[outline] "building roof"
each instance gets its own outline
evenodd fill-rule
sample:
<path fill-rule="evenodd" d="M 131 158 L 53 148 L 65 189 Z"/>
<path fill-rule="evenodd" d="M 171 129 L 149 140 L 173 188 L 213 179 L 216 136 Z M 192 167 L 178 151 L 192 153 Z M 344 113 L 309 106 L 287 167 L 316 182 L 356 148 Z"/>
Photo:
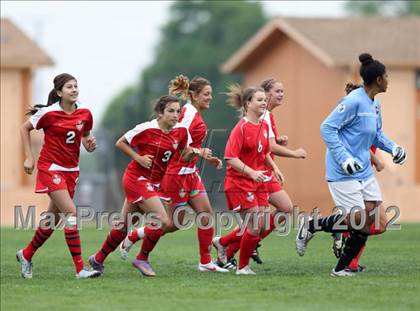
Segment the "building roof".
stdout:
<path fill-rule="evenodd" d="M 45 53 L 39 46 L 24 33 L 12 22 L 8 19 L 2 17 L 1 22 L 1 34 L 0 38 L 1 46 L 1 67 L 15 67 L 20 68 L 31 67 L 35 65 L 53 65 L 54 63 L 50 56 Z"/>
<path fill-rule="evenodd" d="M 261 55 L 262 49 L 267 49 L 276 40 L 282 40 L 278 33 L 283 33 L 307 50 L 327 66 L 347 66 L 356 65 L 358 55 L 364 52 L 368 52 L 388 66 L 403 66 L 416 67 L 420 66 L 420 17 L 360 17 L 338 18 L 290 18 L 276 17 L 267 23 L 251 38 L 244 44 L 221 66 L 221 70 L 226 73 L 243 71 L 254 57 Z"/>

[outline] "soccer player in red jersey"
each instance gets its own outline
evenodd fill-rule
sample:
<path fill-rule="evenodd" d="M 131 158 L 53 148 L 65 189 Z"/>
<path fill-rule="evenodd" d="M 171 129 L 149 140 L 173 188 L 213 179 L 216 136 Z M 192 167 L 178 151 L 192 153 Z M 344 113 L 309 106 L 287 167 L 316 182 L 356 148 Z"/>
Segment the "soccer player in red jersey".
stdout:
<path fill-rule="evenodd" d="M 298 159 L 302 159 L 306 158 L 306 152 L 302 147 L 295 150 L 287 148 L 288 136 L 279 136 L 274 117 L 272 111 L 283 103 L 284 93 L 284 88 L 282 83 L 273 78 L 269 78 L 261 82 L 260 86 L 264 89 L 267 99 L 267 110 L 261 118 L 267 122 L 269 129 L 269 139 L 271 155 L 274 160 L 274 155 L 282 157 L 286 157 Z M 289 196 L 283 188 L 284 176 L 280 181 L 275 178 L 271 178 L 267 184 L 267 188 L 269 195 L 269 203 L 275 208 L 271 211 L 270 218 L 270 222 L 261 235 L 262 240 L 275 229 L 274 217 L 277 212 L 291 213 L 293 206 Z M 236 242 L 229 245 L 226 251 L 226 256 L 228 261 L 226 265 L 220 264 L 227 268 L 231 269 L 235 268 L 236 262 L 233 257 L 239 248 L 240 242 Z M 262 262 L 257 250 L 255 250 L 252 257 L 255 262 L 261 264 Z M 272 175 L 272 171 L 271 167 L 267 166 L 266 167 L 268 177 Z M 239 232 L 239 228 L 235 229 Z M 259 243 L 257 247 L 261 245 Z"/>
<path fill-rule="evenodd" d="M 264 89 L 260 87 L 251 87 L 244 90 L 237 84 L 229 87 L 228 99 L 230 104 L 243 112 L 243 117 L 232 130 L 227 143 L 224 156 L 228 164 L 225 182 L 225 193 L 229 209 L 239 213 L 246 227 L 243 233 L 234 230 L 225 236 L 213 238 L 213 245 L 217 248 L 219 261 L 226 262 L 226 256 L 225 249 L 229 244 L 240 241 L 240 248 L 239 262 L 236 274 L 251 275 L 256 274 L 250 269 L 249 261 L 252 254 L 261 238 L 264 226 L 264 221 L 259 213 L 268 210 L 268 199 L 267 184 L 273 177 L 281 181 L 281 174 L 270 155 L 269 130 L 268 124 L 263 120 L 259 120 L 266 111 L 267 107 L 266 95 Z M 272 175 L 267 171 L 267 167 L 272 169 Z"/>
<path fill-rule="evenodd" d="M 172 221 L 170 226 L 166 228 L 166 233 L 178 231 L 179 227 L 174 221 L 174 215 L 177 209 L 188 203 L 200 217 L 201 223 L 197 224 L 197 233 L 199 244 L 200 260 L 198 268 L 202 272 L 229 272 L 225 269 L 220 268 L 213 263 L 210 252 L 214 229 L 210 222 L 213 214 L 210 202 L 196 166 L 199 156 L 219 169 L 222 169 L 222 160 L 212 155 L 212 151 L 208 148 L 202 148 L 207 132 L 207 127 L 202 118 L 201 113 L 205 110 L 209 109 L 212 98 L 212 90 L 210 82 L 206 79 L 201 77 L 195 77 L 191 81 L 183 75 L 179 75 L 169 83 L 169 92 L 180 96 L 190 101 L 183 106 L 179 122 L 188 129 L 192 139 L 190 146 L 197 156 L 188 161 L 184 161 L 179 154 L 173 157 L 162 180 L 162 191 L 169 201 L 167 210 L 169 217 Z M 149 239 L 147 233 L 143 227 L 132 231 L 120 246 L 121 256 L 124 260 L 133 244 L 140 239 L 144 239 L 143 244 Z M 177 219 L 178 224 L 182 224 L 185 213 L 180 212 Z"/>
<path fill-rule="evenodd" d="M 80 144 L 82 144 L 89 153 L 96 149 L 96 139 L 90 134 L 93 124 L 91 112 L 77 103 L 79 92 L 77 80 L 69 74 L 63 73 L 54 78 L 54 88 L 49 95 L 47 105 L 37 105 L 27 113 L 32 116 L 22 126 L 20 130 L 26 157 L 24 164 L 24 169 L 27 174 L 33 174 L 35 160 L 31 147 L 30 132 L 35 129 L 44 131 L 44 141 L 37 164 L 36 193 L 48 193 L 50 200 L 47 218 L 42 219 L 30 243 L 24 248 L 17 252 L 16 257 L 21 266 L 21 273 L 23 278 L 32 278 L 32 257 L 51 235 L 61 218 L 59 213 L 66 215 L 64 230 L 65 238 L 75 266 L 76 278 L 87 278 L 99 276 L 99 272 L 85 268 L 81 253 L 81 245 L 76 216 L 76 208 L 73 199 L 79 171 L 79 164 Z"/>
<path fill-rule="evenodd" d="M 94 269 L 104 273 L 104 262 L 109 253 L 115 250 L 127 235 L 127 229 L 131 224 L 133 213 L 138 212 L 143 213 L 152 218 L 143 230 L 147 236 L 142 246 L 141 251 L 132 264 L 145 276 L 152 276 L 156 275 L 148 260 L 148 256 L 170 223 L 168 216 L 160 200 L 160 183 L 172 156 L 180 153 L 186 160 L 193 156 L 192 151 L 187 147 L 190 142 L 190 137 L 187 129 L 178 122 L 180 114 L 180 105 L 178 97 L 167 95 L 160 98 L 155 105 L 155 112 L 158 117 L 151 121 L 142 123 L 126 133 L 117 141 L 116 146 L 132 159 L 125 171 L 123 178 L 123 185 L 126 197 L 122 210 L 121 221 L 110 232 L 100 249 L 93 255 L 89 257 L 89 262 Z"/>

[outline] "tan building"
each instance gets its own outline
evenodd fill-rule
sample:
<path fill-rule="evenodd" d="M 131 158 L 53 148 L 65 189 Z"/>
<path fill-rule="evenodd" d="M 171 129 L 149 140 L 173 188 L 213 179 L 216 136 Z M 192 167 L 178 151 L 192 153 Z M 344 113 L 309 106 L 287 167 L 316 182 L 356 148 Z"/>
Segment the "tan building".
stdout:
<path fill-rule="evenodd" d="M 281 159 L 276 160 L 286 177 L 286 188 L 295 204 L 308 211 L 315 207 L 320 207 L 323 213 L 328 213 L 333 206 L 324 177 L 325 169 L 324 159 L 325 153 L 325 146 L 320 136 L 319 129 L 321 123 L 344 94 L 344 86 L 349 81 L 360 83 L 358 55 L 367 51 L 386 65 L 390 80 L 388 92 L 378 95 L 382 105 L 384 131 L 393 140 L 406 148 L 409 160 L 401 167 L 393 164 L 391 157 L 383 153 L 383 157 L 386 161 L 386 170 L 377 175 L 382 189 L 385 206 L 396 205 L 401 209 L 400 221 L 420 221 L 420 18 L 415 17 L 399 18 L 376 18 L 276 18 L 271 20 L 229 58 L 220 68 L 226 73 L 241 72 L 245 77 L 244 85 L 254 85 L 266 78 L 273 77 L 282 81 L 285 88 L 285 105 L 276 109 L 274 115 L 281 133 L 289 136 L 290 146 L 295 148 L 301 146 L 307 150 L 309 157 L 305 160 Z"/>
<path fill-rule="evenodd" d="M 14 223 L 14 206 L 21 205 L 24 209 L 31 205 L 37 206 L 37 213 L 46 208 L 48 203 L 47 195 L 38 195 L 34 193 L 35 174 L 31 176 L 25 175 L 23 170 L 24 154 L 19 131 L 20 126 L 26 119 L 25 112 L 32 104 L 32 80 L 36 68 L 41 65 L 53 65 L 52 59 L 33 41 L 29 38 L 15 25 L 9 19 L 1 19 L 1 127 L 1 225 L 10 225 Z M 33 132 L 32 139 L 36 155 L 42 144 L 42 134 Z"/>

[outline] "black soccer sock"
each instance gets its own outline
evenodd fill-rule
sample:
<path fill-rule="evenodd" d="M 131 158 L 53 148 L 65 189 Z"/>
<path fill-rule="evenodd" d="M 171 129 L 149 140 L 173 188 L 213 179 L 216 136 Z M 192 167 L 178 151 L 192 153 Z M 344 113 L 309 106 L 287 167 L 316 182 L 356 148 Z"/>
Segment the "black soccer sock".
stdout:
<path fill-rule="evenodd" d="M 345 221 L 340 221 L 340 218 L 342 218 L 342 215 L 338 214 L 334 214 L 326 217 L 324 217 L 317 219 L 318 224 L 316 225 L 315 219 L 311 219 L 309 222 L 308 231 L 312 233 L 317 232 L 315 231 L 334 232 L 345 232 L 349 230 L 348 226 L 343 222 Z M 337 228 L 337 226 L 340 226 L 344 228 Z"/>
<path fill-rule="evenodd" d="M 361 249 L 365 244 L 369 236 L 359 231 L 352 231 L 346 241 L 341 255 L 335 268 L 335 272 L 340 271 L 349 266 L 351 260 L 357 256 Z"/>

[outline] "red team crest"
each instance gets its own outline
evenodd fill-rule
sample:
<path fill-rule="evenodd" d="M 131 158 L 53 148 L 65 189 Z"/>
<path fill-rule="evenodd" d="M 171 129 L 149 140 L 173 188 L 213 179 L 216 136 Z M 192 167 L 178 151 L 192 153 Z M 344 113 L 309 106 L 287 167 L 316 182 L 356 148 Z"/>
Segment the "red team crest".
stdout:
<path fill-rule="evenodd" d="M 55 174 L 52 176 L 52 182 L 57 185 L 61 183 L 61 177 L 59 175 Z"/>
<path fill-rule="evenodd" d="M 175 139 L 173 145 L 172 145 L 175 150 L 177 149 L 179 144 L 178 142 L 179 141 Z"/>
<path fill-rule="evenodd" d="M 78 131 L 81 131 L 83 127 L 84 124 L 83 123 L 80 119 L 76 124 L 76 127 Z"/>
<path fill-rule="evenodd" d="M 153 192 L 154 190 L 153 186 L 149 183 L 146 184 L 146 188 L 149 192 Z"/>

